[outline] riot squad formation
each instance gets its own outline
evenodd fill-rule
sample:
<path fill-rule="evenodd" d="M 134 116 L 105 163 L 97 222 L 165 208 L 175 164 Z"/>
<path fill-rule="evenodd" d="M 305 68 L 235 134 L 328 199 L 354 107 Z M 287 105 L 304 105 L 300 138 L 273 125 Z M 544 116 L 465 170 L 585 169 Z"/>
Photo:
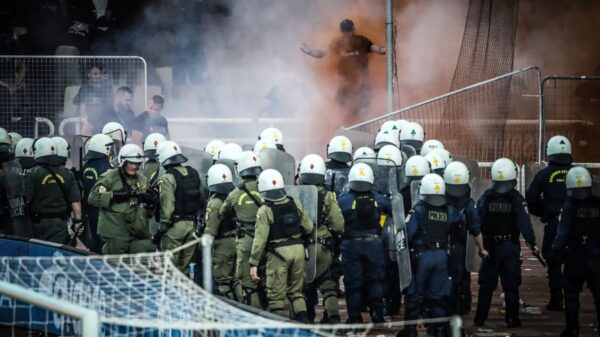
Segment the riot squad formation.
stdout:
<path fill-rule="evenodd" d="M 327 145 L 327 161 L 317 154 L 308 154 L 297 164 L 293 156 L 285 151 L 282 132 L 274 128 L 264 129 L 252 151 L 244 151 L 241 145 L 212 140 L 197 154 L 185 154 L 177 143 L 156 132 L 147 136 L 142 147 L 126 141 L 125 129 L 114 121 L 104 126 L 102 133 L 73 140 L 73 148 L 61 137 L 32 139 L 0 129 L 0 158 L 2 162 L 2 229 L 3 233 L 85 248 L 97 254 L 122 254 L 174 250 L 173 265 L 194 278 L 191 262 L 201 263 L 196 243 L 177 250 L 205 233 L 212 237 L 212 274 L 217 295 L 305 323 L 315 323 L 319 292 L 324 310 L 320 323 L 340 324 L 339 297 L 346 296 L 347 323 L 363 323 L 363 312 L 368 312 L 372 323 L 381 323 L 399 313 L 403 296 L 405 320 L 463 315 L 471 311 L 471 271 L 480 273 L 474 325 L 485 326 L 493 294 L 500 279 L 506 305 L 505 320 L 507 328 L 520 327 L 521 240 L 541 262 L 547 261 L 550 297 L 546 310 L 565 311 L 566 324 L 561 336 L 579 336 L 579 295 L 585 282 L 592 291 L 598 316 L 600 303 L 600 199 L 592 193 L 592 177 L 585 168 L 572 165 L 571 144 L 566 137 L 558 135 L 548 140 L 546 151 L 547 164 L 540 168 L 524 196 L 517 191 L 518 168 L 509 158 L 499 158 L 491 168 L 491 185 L 484 184 L 477 163 L 466 158 L 454 158 L 439 140 L 425 140 L 424 131 L 419 123 L 399 120 L 384 122 L 375 138 L 373 147 L 353 148 L 350 138 L 338 134 Z M 530 213 L 542 219 L 544 230 L 542 250 L 537 247 Z M 448 323 L 428 324 L 428 333 L 434 336 L 449 336 Z M 417 336 L 417 327 L 410 324 L 397 334 L 401 336 Z"/>

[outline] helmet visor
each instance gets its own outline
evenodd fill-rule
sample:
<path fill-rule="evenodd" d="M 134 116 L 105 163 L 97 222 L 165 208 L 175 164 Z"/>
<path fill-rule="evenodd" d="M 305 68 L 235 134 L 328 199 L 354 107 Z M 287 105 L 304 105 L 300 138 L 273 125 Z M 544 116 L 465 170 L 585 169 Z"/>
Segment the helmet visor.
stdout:
<path fill-rule="evenodd" d="M 589 187 L 582 187 L 584 188 L 579 188 L 567 189 L 567 195 L 573 199 L 582 200 L 589 198 L 592 194 L 592 189 Z"/>
<path fill-rule="evenodd" d="M 511 180 L 509 181 L 493 181 L 492 183 L 492 187 L 494 191 L 501 194 L 506 193 L 513 189 L 516 186 L 517 182 L 516 180 Z"/>
<path fill-rule="evenodd" d="M 251 167 L 246 169 L 239 172 L 240 177 L 244 178 L 249 177 L 255 177 L 259 176 L 262 171 L 262 168 L 257 166 L 253 167 Z"/>
<path fill-rule="evenodd" d="M 303 185 L 316 185 L 323 184 L 325 179 L 324 175 L 312 173 L 302 173 L 304 174 L 300 174 L 300 179 Z"/>
<path fill-rule="evenodd" d="M 446 205 L 447 201 L 447 200 L 445 195 L 421 195 L 420 194 L 419 199 L 428 204 L 432 206 L 438 207 Z"/>
<path fill-rule="evenodd" d="M 329 154 L 329 156 L 328 157 L 333 160 L 338 162 L 347 163 L 352 161 L 352 155 L 348 153 L 344 152 L 336 152 Z"/>
<path fill-rule="evenodd" d="M 368 192 L 372 190 L 373 184 L 368 182 L 362 181 L 351 181 L 348 183 L 349 189 L 358 192 Z"/>
<path fill-rule="evenodd" d="M 274 189 L 276 190 L 272 190 L 260 192 L 260 196 L 265 199 L 270 200 L 277 200 L 283 198 L 286 194 L 284 189 Z"/>
<path fill-rule="evenodd" d="M 233 183 L 226 182 L 228 183 L 221 183 L 210 186 L 208 187 L 209 191 L 217 194 L 226 195 L 234 189 L 234 187 Z"/>
<path fill-rule="evenodd" d="M 451 196 L 456 197 L 462 197 L 470 194 L 471 189 L 469 185 L 470 184 L 446 184 L 446 193 Z"/>

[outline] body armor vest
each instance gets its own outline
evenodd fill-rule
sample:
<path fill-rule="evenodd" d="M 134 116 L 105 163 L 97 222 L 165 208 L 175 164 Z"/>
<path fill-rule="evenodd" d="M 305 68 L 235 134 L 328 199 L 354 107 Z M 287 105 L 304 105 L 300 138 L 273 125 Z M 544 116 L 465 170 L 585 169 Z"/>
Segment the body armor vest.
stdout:
<path fill-rule="evenodd" d="M 491 238 L 500 236 L 514 240 L 519 240 L 519 230 L 516 222 L 516 218 L 514 210 L 514 196 L 510 191 L 509 193 L 501 194 L 492 193 L 487 195 L 484 205 L 485 213 L 485 221 L 482 228 L 484 235 Z"/>
<path fill-rule="evenodd" d="M 289 238 L 294 235 L 300 234 L 301 232 L 300 224 L 301 220 L 300 215 L 293 198 L 287 197 L 287 202 L 282 204 L 276 204 L 272 202 L 267 202 L 273 213 L 274 221 L 270 227 L 268 240 L 269 242 L 280 239 Z"/>
<path fill-rule="evenodd" d="M 222 219 L 219 225 L 217 236 L 217 238 L 224 238 L 226 233 L 230 232 L 236 229 L 236 224 L 234 220 L 228 217 L 224 217 L 226 218 Z M 213 196 L 223 202 L 226 198 L 226 196 L 217 194 L 217 195 Z"/>
<path fill-rule="evenodd" d="M 580 202 L 572 201 L 574 219 L 572 219 L 569 241 L 573 243 L 577 246 L 585 246 L 590 244 L 595 245 L 600 245 L 600 198 L 592 197 Z"/>
<path fill-rule="evenodd" d="M 425 220 L 423 225 L 421 228 L 421 235 L 426 246 L 430 249 L 435 249 L 439 248 L 443 249 L 447 248 L 450 229 L 449 215 L 448 206 L 436 207 L 425 204 Z"/>
<path fill-rule="evenodd" d="M 377 222 L 379 215 L 376 202 L 373 193 L 365 193 L 363 194 L 355 194 L 355 198 L 352 205 L 352 212 L 355 216 L 350 217 L 345 225 L 355 230 L 371 230 L 375 229 L 379 226 Z"/>
<path fill-rule="evenodd" d="M 198 211 L 202 208 L 202 203 L 200 191 L 201 182 L 197 171 L 189 166 L 185 166 L 188 175 L 184 176 L 174 168 L 169 168 L 166 172 L 173 175 L 176 181 L 175 198 L 175 209 L 173 215 L 181 217 L 195 216 Z"/>

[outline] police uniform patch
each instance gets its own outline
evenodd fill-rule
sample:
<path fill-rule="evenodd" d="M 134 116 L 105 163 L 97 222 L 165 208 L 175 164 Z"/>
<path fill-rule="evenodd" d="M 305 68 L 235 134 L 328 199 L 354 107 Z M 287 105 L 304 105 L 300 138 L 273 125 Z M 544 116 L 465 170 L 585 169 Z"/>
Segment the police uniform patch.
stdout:
<path fill-rule="evenodd" d="M 107 188 L 105 186 L 101 185 L 100 187 L 99 185 L 98 192 L 101 193 L 105 193 L 107 192 Z"/>

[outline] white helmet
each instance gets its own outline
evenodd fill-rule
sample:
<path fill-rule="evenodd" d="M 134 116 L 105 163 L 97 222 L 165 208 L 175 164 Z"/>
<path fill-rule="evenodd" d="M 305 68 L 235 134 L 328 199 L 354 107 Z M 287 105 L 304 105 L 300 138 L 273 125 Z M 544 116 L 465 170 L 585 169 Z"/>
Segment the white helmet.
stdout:
<path fill-rule="evenodd" d="M 445 149 L 443 143 L 438 140 L 434 139 L 430 139 L 424 142 L 420 153 L 422 156 L 426 156 L 431 150 L 438 149 Z"/>
<path fill-rule="evenodd" d="M 379 131 L 384 131 L 395 132 L 397 136 L 399 135 L 400 131 L 400 125 L 399 121 L 393 120 L 389 120 L 385 122 L 384 122 L 380 128 Z"/>
<path fill-rule="evenodd" d="M 405 177 L 411 177 L 414 179 L 419 179 L 427 174 L 431 173 L 431 169 L 428 160 L 422 156 L 416 155 L 411 157 L 406 161 L 405 168 Z"/>
<path fill-rule="evenodd" d="M 585 199 L 592 195 L 592 178 L 588 170 L 583 167 L 575 166 L 569 170 L 566 176 L 566 183 L 567 193 L 569 197 L 580 200 Z"/>
<path fill-rule="evenodd" d="M 372 168 L 368 164 L 362 163 L 357 163 L 352 166 L 349 173 L 348 178 L 348 185 L 351 190 L 359 192 L 367 192 L 372 190 L 374 180 L 374 176 Z"/>
<path fill-rule="evenodd" d="M 231 170 L 227 166 L 223 164 L 217 163 L 210 167 L 207 173 L 207 180 L 208 190 L 215 193 L 219 194 L 226 195 L 234 189 L 233 180 L 233 176 Z"/>
<path fill-rule="evenodd" d="M 16 132 L 9 132 L 8 134 L 11 140 L 11 147 L 13 151 L 14 152 L 16 145 L 23 137 L 18 133 Z"/>
<path fill-rule="evenodd" d="M 261 133 L 258 140 L 269 140 L 269 139 L 274 141 L 278 149 L 282 150 L 283 148 L 283 136 L 282 132 L 278 129 L 276 128 L 271 127 L 264 129 Z"/>
<path fill-rule="evenodd" d="M 572 161 L 572 150 L 570 141 L 565 137 L 561 135 L 551 137 L 547 144 L 546 151 L 548 161 L 553 162 L 560 164 L 570 164 Z"/>
<path fill-rule="evenodd" d="M 428 155 L 425 156 L 425 158 L 429 162 L 430 166 L 432 172 L 441 175 L 439 176 L 443 176 L 444 170 L 446 167 L 447 163 L 445 159 L 436 151 L 430 151 Z"/>
<path fill-rule="evenodd" d="M 218 158 L 219 153 L 225 144 L 223 141 L 219 140 L 212 140 L 205 146 L 204 151 L 208 153 L 212 156 L 213 160 L 217 160 Z"/>
<path fill-rule="evenodd" d="M 282 176 L 278 170 L 272 169 L 266 169 L 259 175 L 257 185 L 258 183 L 258 190 L 261 196 L 266 199 L 271 200 L 277 200 L 283 198 L 286 194 L 284 188 L 284 181 Z"/>
<path fill-rule="evenodd" d="M 54 140 L 48 137 L 43 137 L 38 139 L 33 143 L 34 157 L 36 162 L 55 166 L 62 164 L 62 159 L 58 155 L 58 146 Z"/>
<path fill-rule="evenodd" d="M 120 150 L 118 154 L 118 162 L 120 166 L 124 166 L 126 162 L 136 163 L 140 164 L 144 162 L 144 157 L 142 149 L 138 145 L 134 144 L 125 144 Z"/>
<path fill-rule="evenodd" d="M 187 162 L 188 159 L 183 155 L 181 147 L 177 143 L 173 141 L 166 141 L 159 145 L 157 150 L 158 158 L 159 163 L 164 167 L 170 165 L 174 165 L 183 163 Z"/>
<path fill-rule="evenodd" d="M 12 139 L 10 135 L 5 129 L 0 127 L 0 144 L 9 145 L 13 144 L 12 143 Z"/>
<path fill-rule="evenodd" d="M 377 165 L 384 166 L 401 166 L 403 162 L 402 154 L 399 148 L 392 145 L 386 145 L 381 148 L 377 154 Z"/>
<path fill-rule="evenodd" d="M 331 139 L 327 146 L 327 156 L 328 158 L 338 162 L 345 163 L 352 161 L 352 144 L 349 138 L 341 135 L 337 135 Z"/>
<path fill-rule="evenodd" d="M 32 168 L 35 164 L 34 154 L 32 148 L 34 140 L 31 138 L 23 138 L 15 145 L 15 155 L 18 159 L 23 169 L 27 169 Z"/>
<path fill-rule="evenodd" d="M 96 134 L 89 139 L 86 144 L 87 152 L 83 159 L 86 160 L 98 158 L 107 158 L 111 154 L 111 150 L 114 143 L 112 138 L 104 134 Z"/>
<path fill-rule="evenodd" d="M 143 144 L 144 154 L 147 158 L 154 158 L 156 155 L 157 150 L 160 145 L 168 139 L 162 134 L 160 133 L 150 133 L 146 138 Z"/>
<path fill-rule="evenodd" d="M 379 131 L 376 136 L 375 141 L 375 149 L 379 149 L 386 145 L 393 145 L 399 148 L 400 147 L 400 143 L 398 139 L 398 135 L 393 132 L 385 131 Z"/>
<path fill-rule="evenodd" d="M 274 141 L 270 139 L 259 139 L 255 144 L 253 148 L 253 152 L 257 154 L 262 150 L 267 148 L 272 149 L 277 149 L 277 147 Z"/>
<path fill-rule="evenodd" d="M 110 122 L 106 124 L 105 124 L 103 128 L 102 129 L 102 133 L 107 135 L 109 136 L 116 141 L 123 143 L 121 144 L 125 144 L 127 138 L 127 134 L 124 128 L 120 123 L 114 122 Z"/>
<path fill-rule="evenodd" d="M 455 161 L 447 165 L 443 175 L 446 186 L 446 194 L 456 197 L 461 197 L 470 194 L 470 188 L 469 183 L 470 179 L 470 175 L 469 171 L 467 167 L 463 162 Z"/>
<path fill-rule="evenodd" d="M 355 164 L 360 162 L 361 163 L 375 164 L 377 155 L 373 149 L 369 147 L 360 147 L 360 148 L 356 150 L 353 157 L 353 161 Z"/>
<path fill-rule="evenodd" d="M 407 120 L 403 119 L 398 119 L 400 120 L 396 120 L 396 122 L 399 128 L 399 133 L 401 133 L 402 129 L 406 127 L 406 126 L 411 123 Z"/>
<path fill-rule="evenodd" d="M 237 164 L 237 169 L 240 177 L 255 177 L 259 175 L 262 171 L 262 167 L 260 159 L 258 155 L 252 151 L 245 151 L 240 154 L 236 160 Z"/>
<path fill-rule="evenodd" d="M 411 123 L 405 125 L 402 129 L 400 135 L 400 142 L 404 145 L 409 145 L 413 147 L 419 153 L 421 150 L 425 136 L 423 128 L 419 123 L 413 122 L 409 122 Z"/>
<path fill-rule="evenodd" d="M 493 184 L 492 187 L 496 192 L 501 193 L 505 193 L 511 191 L 517 183 L 517 168 L 513 161 L 509 159 L 505 158 L 500 158 L 494 162 L 491 171 L 492 180 Z"/>
<path fill-rule="evenodd" d="M 446 204 L 446 200 L 445 191 L 446 193 L 445 183 L 443 178 L 437 174 L 428 174 L 423 177 L 420 183 L 419 194 L 419 199 L 430 205 L 439 207 Z"/>
<path fill-rule="evenodd" d="M 7 131 L 3 128 L 0 128 L 0 162 L 5 162 L 10 161 L 14 159 L 14 149 L 11 138 Z"/>
<path fill-rule="evenodd" d="M 445 160 L 446 164 L 447 165 L 453 161 L 453 159 L 452 155 L 447 149 L 439 148 L 438 149 L 434 149 L 429 152 L 434 152 L 440 156 Z"/>
<path fill-rule="evenodd" d="M 316 154 L 309 154 L 304 157 L 301 162 L 299 168 L 299 177 L 302 184 L 309 185 L 314 185 L 323 184 L 325 176 L 326 170 L 325 162 L 322 157 Z"/>
<path fill-rule="evenodd" d="M 63 138 L 59 136 L 58 136 L 50 138 L 57 144 L 58 148 L 58 156 L 62 158 L 64 164 L 69 157 L 70 155 L 70 146 L 68 142 Z"/>
<path fill-rule="evenodd" d="M 228 143 L 223 146 L 219 152 L 218 156 L 218 160 L 229 160 L 233 162 L 236 162 L 243 150 L 241 146 L 235 143 Z"/>

